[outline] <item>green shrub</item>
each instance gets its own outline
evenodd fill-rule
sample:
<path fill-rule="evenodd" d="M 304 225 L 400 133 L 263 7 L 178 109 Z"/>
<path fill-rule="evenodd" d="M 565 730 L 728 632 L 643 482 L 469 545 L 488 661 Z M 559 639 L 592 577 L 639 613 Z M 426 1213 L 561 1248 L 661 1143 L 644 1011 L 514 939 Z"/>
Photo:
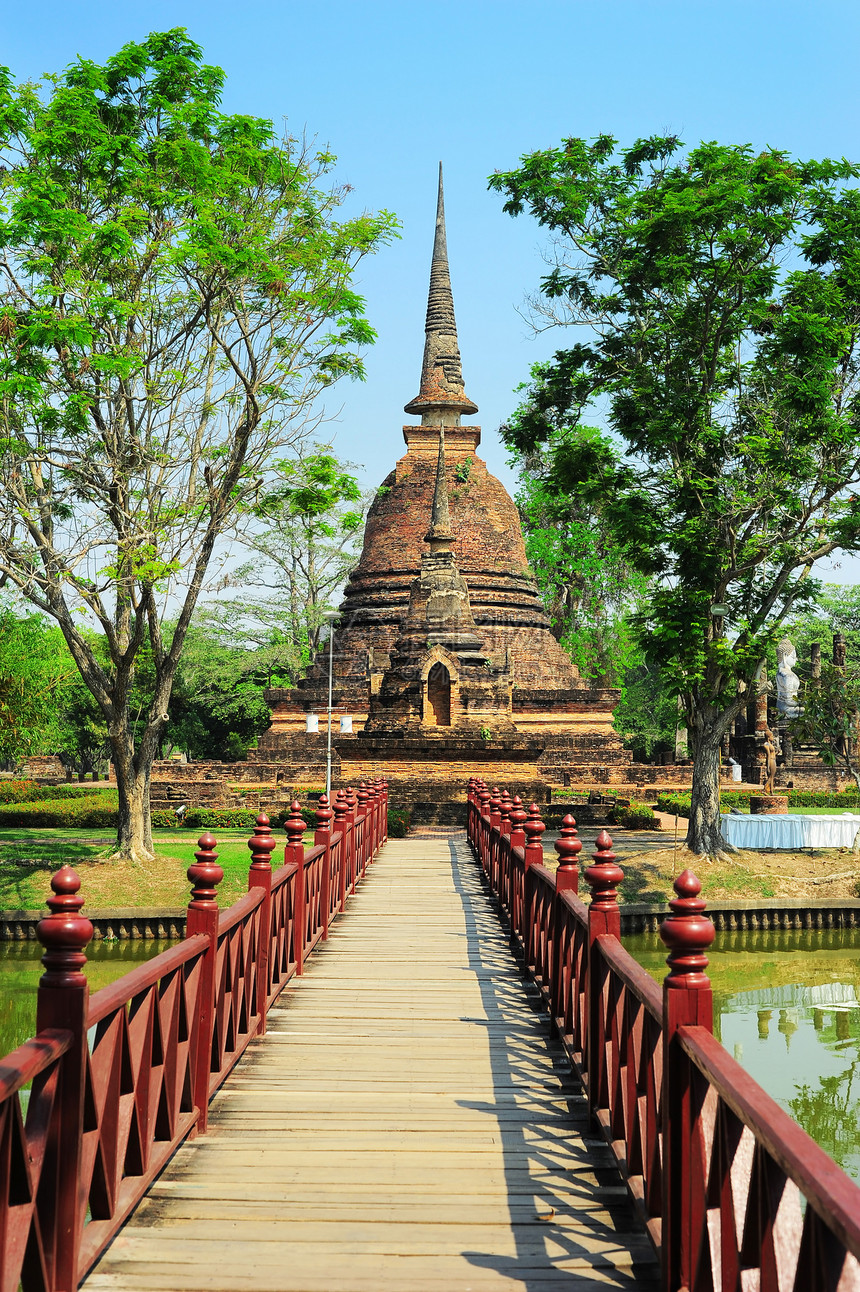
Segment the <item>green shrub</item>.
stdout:
<path fill-rule="evenodd" d="M 180 826 L 180 822 L 173 809 L 157 809 L 151 811 L 151 824 L 153 828 L 164 828 L 175 829 Z"/>
<path fill-rule="evenodd" d="M 198 808 L 189 809 L 183 819 L 183 826 L 193 830 L 217 831 L 219 829 L 246 829 L 249 833 L 253 830 L 256 820 L 257 812 L 252 809 L 226 808 Z"/>
<path fill-rule="evenodd" d="M 106 796 L 94 796 L 87 798 L 72 798 L 50 801 L 27 802 L 0 806 L 0 827 L 53 828 L 87 829 L 98 828 L 117 828 L 117 807 L 116 798 L 106 800 Z"/>
<path fill-rule="evenodd" d="M 103 782 L 66 783 L 42 786 L 31 780 L 14 779 L 16 780 L 0 780 L 0 804 L 32 803 L 41 801 L 66 800 L 70 798 L 90 798 L 108 795 L 116 799 L 116 786 Z"/>
<path fill-rule="evenodd" d="M 183 825 L 190 829 L 214 831 L 228 829 L 253 831 L 258 813 L 256 809 L 238 808 L 198 808 L 190 808 L 183 818 Z M 290 808 L 286 807 L 273 814 L 269 814 L 271 829 L 283 829 L 287 819 L 291 814 Z M 316 829 L 316 813 L 313 807 L 302 807 L 301 813 L 306 829 Z M 175 820 L 171 823 L 177 825 Z"/>
<path fill-rule="evenodd" d="M 9 804 L 33 801 L 39 797 L 40 787 L 32 780 L 15 779 L 0 781 L 0 804 Z"/>
<path fill-rule="evenodd" d="M 395 808 L 389 807 L 387 814 L 387 833 L 389 838 L 403 838 L 409 832 L 411 816 L 408 808 Z"/>
<path fill-rule="evenodd" d="M 629 805 L 616 809 L 615 814 L 618 824 L 625 828 L 637 830 L 659 828 L 659 823 L 655 817 L 650 804 L 631 800 Z"/>
<path fill-rule="evenodd" d="M 856 789 L 853 785 L 840 792 L 811 791 L 789 790 L 787 794 L 790 809 L 799 809 L 812 807 L 831 808 L 840 811 L 847 811 L 858 807 L 858 797 Z M 657 804 L 658 810 L 680 816 L 689 816 L 691 798 L 689 794 L 663 794 L 658 797 Z M 733 808 L 748 812 L 753 791 L 724 791 L 721 795 L 721 803 L 724 811 Z"/>

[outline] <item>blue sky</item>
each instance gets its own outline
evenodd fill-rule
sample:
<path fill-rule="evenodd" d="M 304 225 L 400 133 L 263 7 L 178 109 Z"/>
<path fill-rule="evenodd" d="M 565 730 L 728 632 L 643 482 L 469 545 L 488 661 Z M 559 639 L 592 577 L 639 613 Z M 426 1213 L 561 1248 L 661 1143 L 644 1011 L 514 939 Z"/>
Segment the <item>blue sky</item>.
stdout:
<path fill-rule="evenodd" d="M 329 143 L 338 156 L 337 176 L 353 185 L 358 206 L 394 210 L 402 222 L 402 240 L 361 266 L 359 286 L 380 339 L 367 357 L 367 383 L 337 387 L 328 405 L 338 419 L 328 427 L 340 455 L 363 465 L 366 485 L 378 484 L 402 451 L 403 405 L 417 393 L 434 214 L 437 162 L 444 162 L 449 252 L 467 393 L 479 406 L 483 454 L 494 472 L 512 484 L 496 429 L 516 403 L 513 391 L 533 362 L 566 342 L 562 331 L 535 336 L 518 312 L 543 271 L 540 230 L 525 217 L 511 220 L 485 185 L 488 173 L 514 166 L 521 155 L 572 134 L 613 133 L 625 142 L 653 132 L 674 131 L 691 143 L 703 139 L 777 146 L 800 156 L 860 156 L 856 83 L 860 46 L 860 7 L 855 0 L 746 0 L 617 0 L 526 3 L 482 0 L 377 0 L 319 3 L 179 0 L 124 6 L 99 0 L 44 0 L 28 5 L 1 0 L 0 57 L 21 80 L 62 68 L 78 54 L 99 60 L 150 31 L 185 25 L 211 61 L 228 72 L 225 109 L 261 114 Z"/>

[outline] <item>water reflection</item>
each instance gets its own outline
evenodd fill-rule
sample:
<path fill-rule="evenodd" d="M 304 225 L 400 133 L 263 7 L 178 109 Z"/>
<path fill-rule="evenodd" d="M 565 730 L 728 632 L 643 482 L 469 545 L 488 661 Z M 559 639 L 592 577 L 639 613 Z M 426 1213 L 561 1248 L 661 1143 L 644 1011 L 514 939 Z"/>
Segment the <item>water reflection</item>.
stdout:
<path fill-rule="evenodd" d="M 733 1056 L 849 1174 L 860 1180 L 860 933 L 856 930 L 718 932 L 711 951 L 709 972 L 714 987 L 715 1033 Z M 666 950 L 655 933 L 623 939 L 634 958 L 660 980 L 666 975 Z"/>
<path fill-rule="evenodd" d="M 42 971 L 40 960 L 43 948 L 34 941 L 0 943 L 0 1058 L 35 1034 L 36 990 Z M 92 992 L 114 981 L 142 961 L 149 959 L 171 945 L 168 940 L 144 939 L 93 942 L 87 949 L 86 973 Z"/>

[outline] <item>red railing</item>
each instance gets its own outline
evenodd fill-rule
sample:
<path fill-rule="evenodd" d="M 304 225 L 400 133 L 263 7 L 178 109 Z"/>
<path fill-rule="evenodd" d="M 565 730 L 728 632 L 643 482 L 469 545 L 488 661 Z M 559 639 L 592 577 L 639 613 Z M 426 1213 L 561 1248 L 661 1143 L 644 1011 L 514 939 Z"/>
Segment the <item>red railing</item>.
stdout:
<path fill-rule="evenodd" d="M 93 925 L 81 913 L 80 881 L 72 868 L 64 867 L 51 878 L 50 914 L 37 927 L 45 951 L 37 1004 L 36 1036 L 0 1061 L 0 1292 L 71 1292 L 84 1277 L 181 1142 L 206 1130 L 208 1104 L 253 1038 L 265 1032 L 267 1012 L 330 927 L 386 838 L 387 788 L 383 781 L 335 796 L 334 813 L 325 795 L 320 799 L 314 845 L 305 851 L 301 838 L 305 827 L 297 801 L 291 806 L 283 865 L 273 873 L 270 858 L 277 844 L 262 813 L 249 844 L 252 853 L 247 895 L 222 912 L 217 905 L 217 885 L 223 877 L 212 834 L 204 834 L 188 875 L 193 884 L 184 940 L 90 997 L 83 968 Z"/>
<path fill-rule="evenodd" d="M 559 863 L 555 874 L 543 865 L 542 825 L 536 804 L 526 812 L 520 801 L 475 779 L 469 784 L 467 829 L 471 846 L 510 929 L 511 941 L 542 994 L 551 1022 L 583 1084 L 594 1119 L 611 1148 L 661 1260 L 663 1292 L 741 1292 L 860 1292 L 860 1189 L 743 1070 L 713 1037 L 713 1004 L 705 952 L 715 936 L 698 881 L 689 869 L 679 876 L 660 934 L 670 951 L 663 989 L 622 948 L 616 890 L 623 877 L 606 832 L 598 834 L 594 863 L 584 872 L 592 893 L 588 906 L 578 898 L 578 840 L 574 818 L 566 816 L 555 848 Z"/>

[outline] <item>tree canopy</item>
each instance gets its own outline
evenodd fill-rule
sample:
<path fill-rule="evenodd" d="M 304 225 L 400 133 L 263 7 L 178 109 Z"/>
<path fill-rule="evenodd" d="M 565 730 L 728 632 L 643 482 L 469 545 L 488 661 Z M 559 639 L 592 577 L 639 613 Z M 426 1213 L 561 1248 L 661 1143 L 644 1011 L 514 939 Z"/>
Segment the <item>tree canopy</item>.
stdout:
<path fill-rule="evenodd" d="M 201 49 L 180 28 L 125 46 L 102 66 L 81 58 L 41 88 L 16 84 L 5 68 L 0 79 L 0 573 L 55 619 L 109 729 L 120 794 L 120 850 L 129 855 L 151 852 L 147 787 L 184 641 L 216 547 L 241 507 L 258 493 L 274 457 L 294 446 L 318 415 L 313 401 L 333 380 L 362 374 L 361 349 L 374 339 L 351 279 L 358 260 L 394 235 L 397 222 L 387 212 L 337 219 L 345 190 L 325 185 L 335 158 L 298 139 L 278 136 L 268 120 L 220 111 L 224 72 L 203 62 Z M 145 644 L 152 660 L 153 684 L 144 720 L 134 732 L 128 703 L 136 662 Z M 96 626 L 104 641 L 106 659 L 94 648 L 86 627 Z M 167 612 L 174 626 L 168 637 L 162 627 Z"/>
<path fill-rule="evenodd" d="M 576 329 L 573 344 L 533 369 L 531 386 L 504 434 L 521 454 L 543 445 L 557 486 L 599 512 L 628 558 L 652 583 L 639 622 L 642 644 L 684 704 L 694 762 L 689 846 L 698 853 L 719 851 L 718 781 L 720 739 L 757 684 L 768 650 L 783 619 L 815 593 L 814 564 L 828 553 L 860 546 L 860 432 L 857 391 L 860 308 L 860 192 L 847 184 L 859 171 L 846 161 L 799 161 L 778 150 L 705 143 L 684 152 L 677 137 L 644 139 L 623 150 L 609 135 L 590 141 L 571 137 L 560 148 L 528 155 L 517 170 L 489 177 L 512 216 L 527 210 L 552 234 L 552 264 L 534 308 L 538 324 L 566 324 Z"/>

